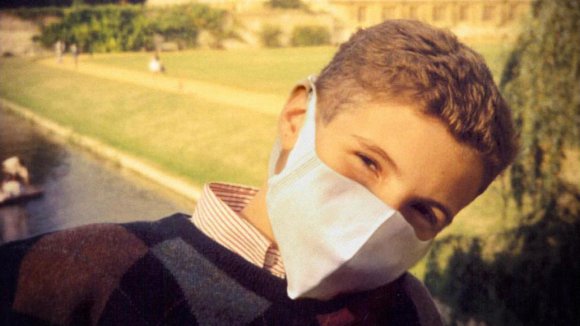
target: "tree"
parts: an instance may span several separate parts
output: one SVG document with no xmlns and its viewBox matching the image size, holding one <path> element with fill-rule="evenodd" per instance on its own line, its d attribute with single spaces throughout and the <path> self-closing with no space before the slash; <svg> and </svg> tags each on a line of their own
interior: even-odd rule
<svg viewBox="0 0 580 326">
<path fill-rule="evenodd" d="M 507 99 L 514 111 L 516 121 L 521 132 L 522 146 L 521 154 L 511 170 L 512 191 L 516 202 L 524 214 L 531 218 L 544 215 L 556 205 L 568 181 L 562 178 L 562 164 L 567 151 L 580 145 L 580 3 L 575 0 L 561 0 L 551 1 L 541 0 L 534 3 L 532 9 L 532 19 L 528 27 L 524 32 L 504 71 L 501 84 Z"/>
<path fill-rule="evenodd" d="M 151 35 L 144 17 L 144 8 L 140 6 L 119 6 L 110 5 L 106 6 L 75 6 L 65 9 L 63 19 L 43 28 L 40 40 L 43 45 L 50 48 L 58 39 L 68 44 L 76 43 L 83 52 L 106 52 L 136 50 L 149 46 L 151 42 Z"/>
<path fill-rule="evenodd" d="M 471 318 L 482 320 L 492 325 L 577 325 L 580 318 L 580 202 L 580 182 L 567 177 L 563 168 L 566 156 L 580 151 L 580 3 L 576 0 L 536 0 L 532 6 L 531 16 L 504 70 L 500 87 L 512 108 L 521 139 L 521 151 L 510 171 L 511 187 L 509 196 L 516 204 L 520 226 L 500 236 L 506 244 L 504 249 L 489 259 L 482 252 L 483 239 L 461 239 L 464 244 L 456 247 L 444 271 L 437 265 L 436 260 L 440 248 L 435 248 L 430 257 L 425 282 L 437 297 L 452 307 L 454 321 L 466 321 Z"/>
<path fill-rule="evenodd" d="M 197 44 L 198 36 L 201 30 L 207 31 L 219 42 L 228 37 L 230 32 L 226 29 L 227 12 L 223 10 L 215 9 L 203 4 L 189 3 L 191 4 L 176 5 L 149 11 L 148 16 L 152 30 L 156 33 L 163 36 L 167 40 L 179 43 L 182 48 L 193 47 Z"/>
<path fill-rule="evenodd" d="M 225 11 L 211 8 L 204 5 L 194 3 L 163 8 L 149 8 L 137 5 L 75 6 L 62 10 L 62 19 L 43 28 L 39 40 L 45 47 L 51 48 L 58 39 L 68 44 L 76 43 L 83 52 L 102 52 L 131 51 L 154 48 L 154 34 L 159 34 L 169 41 L 177 42 L 183 47 L 193 47 L 197 45 L 197 38 L 201 30 L 208 31 L 218 42 L 229 36 L 228 31 L 225 26 L 227 17 Z"/>
</svg>

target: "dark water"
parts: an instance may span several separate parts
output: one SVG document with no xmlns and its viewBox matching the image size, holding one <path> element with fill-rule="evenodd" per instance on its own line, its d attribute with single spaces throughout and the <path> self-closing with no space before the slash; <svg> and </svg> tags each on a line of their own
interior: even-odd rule
<svg viewBox="0 0 580 326">
<path fill-rule="evenodd" d="M 29 169 L 32 184 L 40 186 L 45 192 L 41 198 L 11 206 L 0 206 L 0 243 L 31 236 L 49 231 L 85 224 L 99 222 L 121 222 L 137 220 L 153 220 L 177 212 L 191 213 L 194 204 L 138 177 L 123 172 L 110 164 L 103 161 L 72 146 L 65 144 L 21 118 L 0 108 L 0 162 L 11 156 L 18 155 Z"/>
</svg>

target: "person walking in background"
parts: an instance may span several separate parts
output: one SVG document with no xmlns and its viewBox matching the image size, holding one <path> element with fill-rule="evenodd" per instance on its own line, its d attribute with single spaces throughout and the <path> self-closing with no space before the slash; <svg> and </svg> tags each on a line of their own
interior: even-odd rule
<svg viewBox="0 0 580 326">
<path fill-rule="evenodd" d="M 76 43 L 73 43 L 70 47 L 70 51 L 73 58 L 74 64 L 76 69 L 77 67 L 78 69 L 78 62 L 79 50 Z"/>
<path fill-rule="evenodd" d="M 64 50 L 64 44 L 60 39 L 55 43 L 54 47 L 56 58 L 56 62 L 58 63 L 62 63 L 63 54 Z"/>
<path fill-rule="evenodd" d="M 151 59 L 149 62 L 149 70 L 154 73 L 163 73 L 165 72 L 165 68 L 161 61 L 158 53 L 156 53 Z"/>
</svg>

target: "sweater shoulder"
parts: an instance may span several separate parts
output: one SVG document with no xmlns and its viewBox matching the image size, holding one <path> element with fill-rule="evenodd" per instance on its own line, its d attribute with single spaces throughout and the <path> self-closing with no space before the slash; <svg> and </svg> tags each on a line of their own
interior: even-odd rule
<svg viewBox="0 0 580 326">
<path fill-rule="evenodd" d="M 68 324 L 72 315 L 78 315 L 86 300 L 93 302 L 92 313 L 103 310 L 106 300 L 119 284 L 126 273 L 135 268 L 136 264 L 147 257 L 152 245 L 161 241 L 171 233 L 171 225 L 166 222 L 167 219 L 186 219 L 176 215 L 154 222 L 135 222 L 123 224 L 92 224 L 54 232 L 0 247 L 0 257 L 5 258 L 9 266 L 5 266 L 0 274 L 0 285 L 9 291 L 0 291 L 0 310 L 36 318 L 58 324 Z"/>
<path fill-rule="evenodd" d="M 176 236 L 172 231 L 172 225 L 166 222 L 172 219 L 184 219 L 185 215 L 178 214 L 155 221 L 139 221 L 121 224 L 113 223 L 90 224 L 45 234 L 35 238 L 16 243 L 6 250 L 8 256 L 14 251 L 20 255 L 21 273 L 27 268 L 47 270 L 50 266 L 56 266 L 63 271 L 67 268 L 75 268 L 90 267 L 94 269 L 100 269 L 106 274 L 110 272 L 110 265 L 133 261 L 144 255 L 155 244 Z"/>
<path fill-rule="evenodd" d="M 416 314 L 419 321 L 420 325 L 431 325 L 436 326 L 443 325 L 441 317 L 434 301 L 429 291 L 423 283 L 410 273 L 406 273 L 401 280 L 401 290 L 410 300 L 415 308 Z"/>
</svg>

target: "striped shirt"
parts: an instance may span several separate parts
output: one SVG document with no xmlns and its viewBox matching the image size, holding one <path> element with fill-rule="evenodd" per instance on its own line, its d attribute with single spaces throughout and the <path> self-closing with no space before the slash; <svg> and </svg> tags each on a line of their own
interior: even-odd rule
<svg viewBox="0 0 580 326">
<path fill-rule="evenodd" d="M 284 279 L 285 273 L 279 250 L 250 223 L 238 215 L 259 190 L 250 187 L 223 183 L 211 183 L 205 185 L 192 217 L 192 221 L 197 228 L 218 243 L 255 265 L 265 269 L 274 275 Z"/>
</svg>

